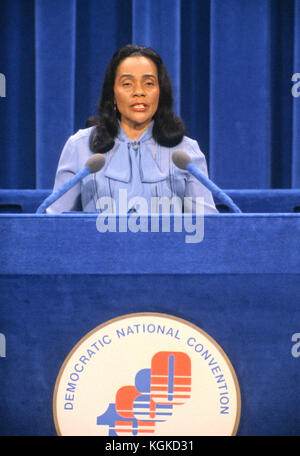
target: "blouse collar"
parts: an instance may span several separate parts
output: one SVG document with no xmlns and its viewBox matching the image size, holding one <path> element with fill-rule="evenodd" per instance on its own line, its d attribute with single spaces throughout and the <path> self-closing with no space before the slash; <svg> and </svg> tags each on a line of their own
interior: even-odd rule
<svg viewBox="0 0 300 456">
<path fill-rule="evenodd" d="M 152 133 L 153 129 L 154 121 L 151 121 L 151 122 L 147 128 L 142 134 L 136 141 L 132 140 L 129 139 L 122 126 L 119 120 L 119 129 L 117 137 L 120 141 L 125 142 L 132 144 L 138 144 L 146 141 L 150 139 L 152 139 Z"/>
</svg>

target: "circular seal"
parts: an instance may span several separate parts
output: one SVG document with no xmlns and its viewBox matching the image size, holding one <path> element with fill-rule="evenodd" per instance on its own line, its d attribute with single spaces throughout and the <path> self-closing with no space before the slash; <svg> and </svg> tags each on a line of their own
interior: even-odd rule
<svg viewBox="0 0 300 456">
<path fill-rule="evenodd" d="M 57 434 L 68 436 L 156 436 L 215 436 L 235 435 L 239 424 L 241 405 L 239 384 L 234 370 L 226 354 L 213 338 L 192 323 L 174 316 L 157 313 L 140 313 L 121 316 L 98 326 L 83 337 L 72 350 L 62 365 L 55 384 L 53 403 L 54 420 Z"/>
</svg>

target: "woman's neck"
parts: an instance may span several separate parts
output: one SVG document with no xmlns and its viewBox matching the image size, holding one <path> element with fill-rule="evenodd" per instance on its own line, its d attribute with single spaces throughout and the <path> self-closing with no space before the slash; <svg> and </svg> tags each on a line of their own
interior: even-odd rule
<svg viewBox="0 0 300 456">
<path fill-rule="evenodd" d="M 151 121 L 144 124 L 133 124 L 129 123 L 124 120 L 121 120 L 121 125 L 128 138 L 129 139 L 135 141 L 139 139 L 139 138 L 149 126 L 151 123 Z"/>
</svg>

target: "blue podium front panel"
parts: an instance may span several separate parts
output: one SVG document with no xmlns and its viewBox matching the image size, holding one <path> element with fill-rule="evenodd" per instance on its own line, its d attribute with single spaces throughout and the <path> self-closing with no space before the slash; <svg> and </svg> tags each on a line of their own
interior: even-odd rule
<svg viewBox="0 0 300 456">
<path fill-rule="evenodd" d="M 55 382 L 62 363 L 75 344 L 92 329 L 112 318 L 135 312 L 156 312 L 174 315 L 193 323 L 205 331 L 218 342 L 228 356 L 236 372 L 241 390 L 242 407 L 238 435 L 300 435 L 300 360 L 292 336 L 300 332 L 300 214 L 227 214 L 206 216 L 204 220 L 204 237 L 200 243 L 186 243 L 186 230 L 179 232 L 112 232 L 100 233 L 97 228 L 97 215 L 70 214 L 55 216 L 29 215 L 1 215 L 0 221 L 1 262 L 0 267 L 0 332 L 5 338 L 5 352 L 0 359 L 1 378 L 0 399 L 0 435 L 55 435 L 52 413 L 52 401 Z"/>
</svg>

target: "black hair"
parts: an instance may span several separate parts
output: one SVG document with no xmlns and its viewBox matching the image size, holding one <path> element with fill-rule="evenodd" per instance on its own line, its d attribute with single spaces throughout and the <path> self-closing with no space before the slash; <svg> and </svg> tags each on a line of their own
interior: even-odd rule
<svg viewBox="0 0 300 456">
<path fill-rule="evenodd" d="M 160 92 L 158 108 L 153 118 L 154 122 L 152 134 L 157 143 L 163 146 L 170 147 L 174 147 L 180 143 L 185 133 L 185 127 L 183 121 L 173 113 L 173 97 L 171 81 L 165 66 L 160 56 L 152 49 L 148 47 L 133 45 L 130 44 L 123 47 L 116 52 L 108 66 L 104 79 L 101 96 L 98 106 L 98 117 L 95 123 L 95 127 L 90 136 L 90 147 L 93 152 L 105 153 L 114 147 L 114 139 L 118 133 L 120 115 L 119 111 L 115 109 L 114 98 L 114 87 L 116 71 L 118 66 L 122 60 L 128 57 L 139 56 L 147 57 L 153 61 L 157 68 Z"/>
<path fill-rule="evenodd" d="M 97 125 L 99 120 L 98 117 L 94 116 L 91 116 L 87 118 L 85 122 L 85 128 L 87 128 Z"/>
</svg>

